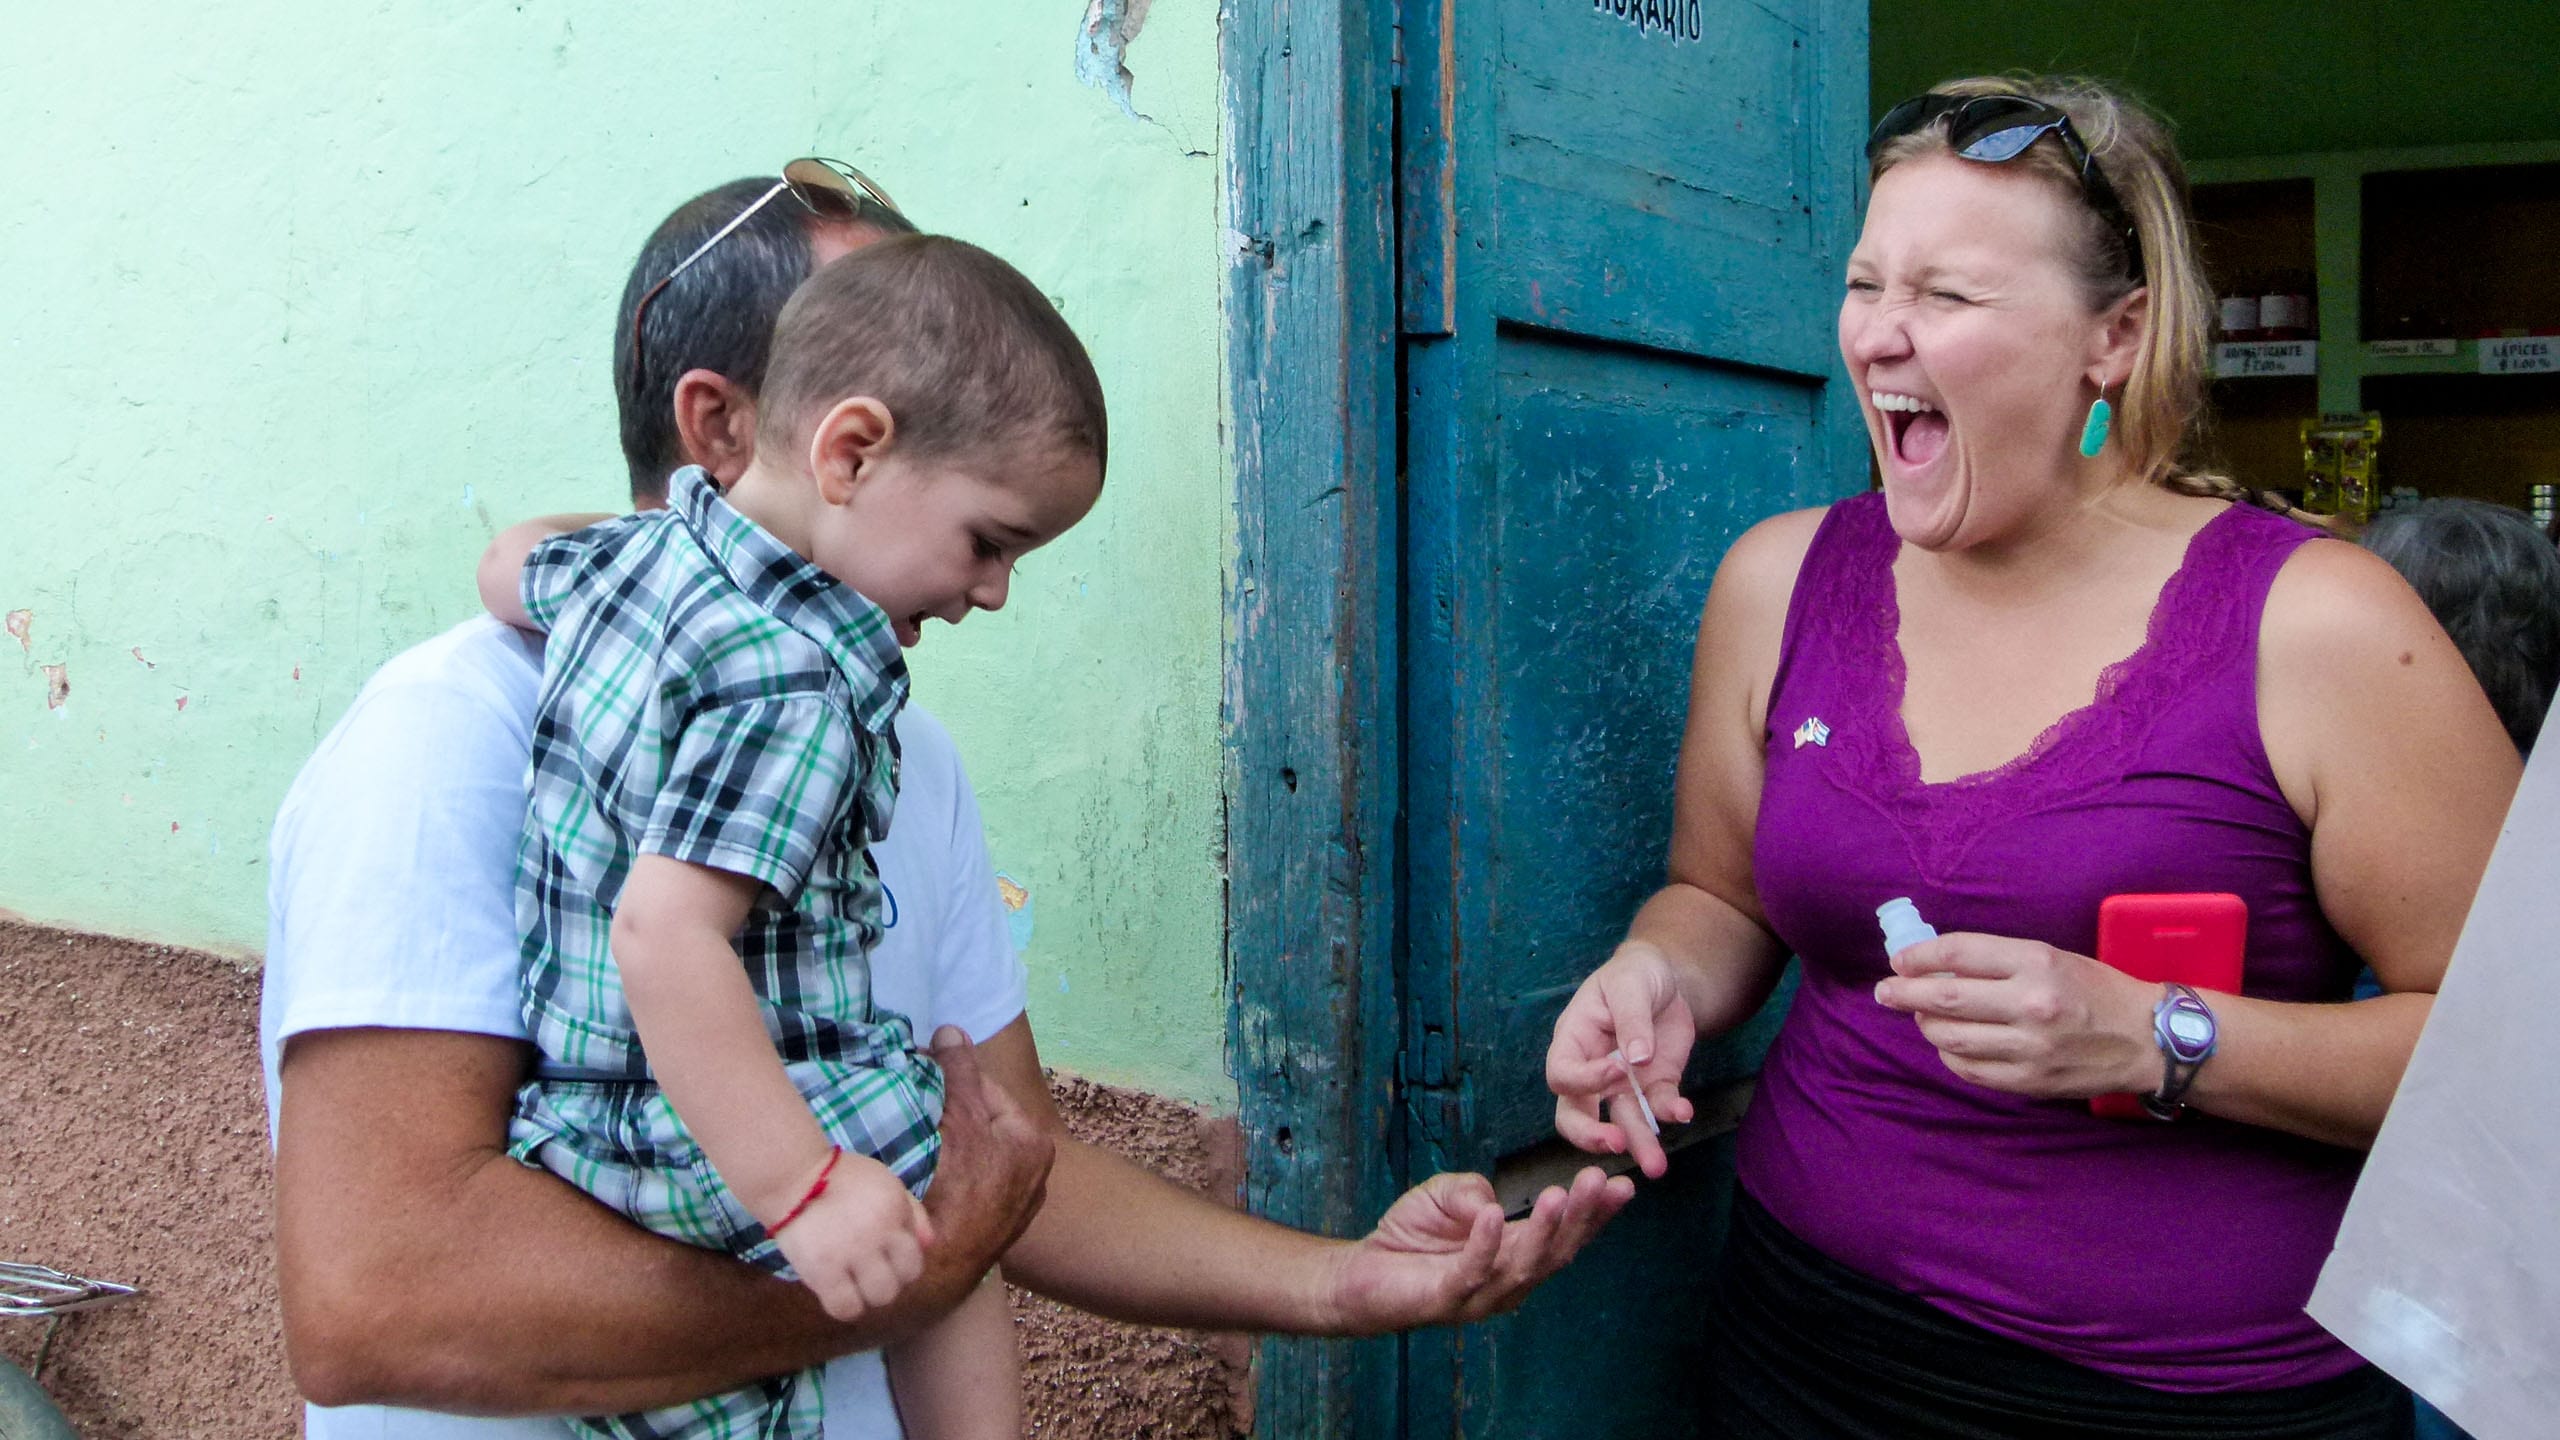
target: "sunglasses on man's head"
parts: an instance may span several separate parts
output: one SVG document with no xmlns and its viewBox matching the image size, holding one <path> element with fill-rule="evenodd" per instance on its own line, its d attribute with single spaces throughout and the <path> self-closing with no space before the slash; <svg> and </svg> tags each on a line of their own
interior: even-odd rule
<svg viewBox="0 0 2560 1440">
<path fill-rule="evenodd" d="M 2139 235 L 2116 192 L 2066 113 L 2023 95 L 1960 96 L 1930 93 L 1907 100 L 1889 109 L 1872 130 L 1864 151 L 1870 161 L 1890 142 L 1923 130 L 1945 116 L 1949 143 L 1959 157 L 1990 164 L 2006 163 L 2024 153 L 2040 138 L 2051 134 L 2076 164 L 2083 195 L 2102 218 L 2122 231 L 2127 241 L 2129 274 L 2138 282 L 2144 275 Z"/>
<path fill-rule="evenodd" d="M 635 308 L 632 329 L 634 374 L 646 376 L 643 325 L 650 305 L 677 277 L 777 197 L 787 192 L 811 214 L 845 220 L 859 218 L 865 199 L 903 219 L 903 212 L 883 189 L 857 168 L 842 161 L 823 157 L 802 157 L 785 164 L 779 180 L 696 248 L 646 291 Z"/>
</svg>

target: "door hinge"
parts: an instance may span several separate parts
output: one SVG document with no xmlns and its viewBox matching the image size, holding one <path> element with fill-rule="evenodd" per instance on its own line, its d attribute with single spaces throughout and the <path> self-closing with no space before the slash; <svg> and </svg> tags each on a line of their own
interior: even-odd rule
<svg viewBox="0 0 2560 1440">
<path fill-rule="evenodd" d="M 1404 14 L 1403 0 L 1394 0 L 1390 6 L 1391 26 L 1390 75 L 1390 89 L 1399 91 L 1403 88 L 1405 71 Z"/>
</svg>

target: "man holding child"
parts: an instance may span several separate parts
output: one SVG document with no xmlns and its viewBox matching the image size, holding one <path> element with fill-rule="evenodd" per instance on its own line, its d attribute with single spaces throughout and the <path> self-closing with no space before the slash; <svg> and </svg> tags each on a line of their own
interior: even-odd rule
<svg viewBox="0 0 2560 1440">
<path fill-rule="evenodd" d="M 1405 1196 L 1362 1241 L 1326 1241 L 1233 1212 L 1065 1134 L 1048 1096 L 969 787 L 947 733 L 912 703 L 893 722 L 898 782 L 888 832 L 868 848 L 886 904 L 867 966 L 877 1007 L 910 1018 L 944 1076 L 939 1158 L 923 1203 L 934 1242 L 892 1300 L 840 1322 L 807 1291 L 716 1253 L 652 1236 L 507 1153 L 508 1124 L 530 1055 L 519 1002 L 514 865 L 542 659 L 539 640 L 482 617 L 395 658 L 367 687 L 297 780 L 275 826 L 264 1040 L 278 1150 L 278 1234 L 289 1354 L 312 1409 L 308 1434 L 476 1440 L 566 1434 L 555 1418 L 676 1406 L 786 1372 L 822 1366 L 826 1435 L 877 1438 L 902 1434 L 874 1350 L 919 1334 L 971 1293 L 998 1257 L 1014 1282 L 1115 1319 L 1206 1328 L 1352 1334 L 1477 1318 L 1506 1309 L 1571 1256 L 1632 1192 L 1590 1170 L 1507 1226 L 1483 1177 L 1439 1175 Z M 663 505 L 670 473 L 689 462 L 726 488 L 754 461 L 767 353 L 783 303 L 812 269 L 910 225 L 866 182 L 831 184 L 797 161 L 790 182 L 736 181 L 678 208 L 645 245 L 623 299 L 615 369 L 635 505 Z"/>
</svg>

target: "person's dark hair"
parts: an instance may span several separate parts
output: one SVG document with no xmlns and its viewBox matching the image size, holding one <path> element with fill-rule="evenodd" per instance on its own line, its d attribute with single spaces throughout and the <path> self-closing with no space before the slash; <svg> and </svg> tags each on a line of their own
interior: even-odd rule
<svg viewBox="0 0 2560 1440">
<path fill-rule="evenodd" d="M 2432 611 L 2475 674 L 2519 751 L 2529 754 L 2560 680 L 2560 552 L 2522 512 L 2474 499 L 2433 499 L 2379 516 L 2365 531 L 2361 542 L 2406 578 Z"/>
<path fill-rule="evenodd" d="M 651 303 L 646 319 L 645 374 L 634 352 L 632 318 L 644 295 L 706 240 L 773 188 L 775 177 L 747 177 L 708 190 L 678 207 L 651 234 L 634 263 L 617 309 L 613 357 L 621 442 L 635 503 L 663 502 L 670 472 L 687 462 L 672 412 L 676 381 L 689 370 L 706 369 L 726 377 L 753 395 L 760 392 L 776 318 L 812 268 L 811 231 L 818 224 L 860 225 L 891 233 L 912 233 L 916 227 L 902 216 L 866 199 L 856 204 L 822 195 L 830 210 L 818 216 L 790 195 L 777 196 L 693 263 Z"/>
<path fill-rule="evenodd" d="M 944 235 L 905 235 L 876 242 L 825 267 L 794 294 L 777 324 L 759 410 L 759 444 L 796 442 L 829 406 L 858 393 L 881 401 L 895 420 L 896 446 L 923 457 L 972 452 L 999 445 L 1052 446 L 1059 454 L 1090 454 L 1099 471 L 1107 462 L 1107 417 L 1100 383 L 1085 348 L 1046 296 L 1009 263 L 978 247 Z"/>
</svg>

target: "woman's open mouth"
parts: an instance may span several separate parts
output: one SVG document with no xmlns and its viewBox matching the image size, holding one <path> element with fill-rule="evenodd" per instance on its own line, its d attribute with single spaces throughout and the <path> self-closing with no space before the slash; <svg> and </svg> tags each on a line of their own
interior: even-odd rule
<svg viewBox="0 0 2560 1440">
<path fill-rule="evenodd" d="M 1946 415 L 1931 403 L 1911 395 L 1878 390 L 1871 392 L 1870 400 L 1882 417 L 1887 431 L 1887 449 L 1891 457 L 1910 470 L 1925 469 L 1945 451 L 1950 431 Z"/>
</svg>

